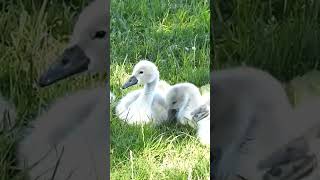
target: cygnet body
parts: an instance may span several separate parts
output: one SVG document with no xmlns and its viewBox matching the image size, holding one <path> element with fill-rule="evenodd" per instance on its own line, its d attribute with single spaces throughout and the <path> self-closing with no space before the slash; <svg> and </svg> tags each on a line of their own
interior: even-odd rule
<svg viewBox="0 0 320 180">
<path fill-rule="evenodd" d="M 240 67 L 217 71 L 212 72 L 211 76 L 213 84 L 212 88 L 213 97 L 212 95 L 213 115 L 212 128 L 211 132 L 215 148 L 219 148 L 222 154 L 222 157 L 215 157 L 219 160 L 215 163 L 214 169 L 218 180 L 222 180 L 239 175 L 245 179 L 261 179 L 263 172 L 260 172 L 257 168 L 258 161 L 264 158 L 276 149 L 289 141 L 289 135 L 284 130 L 288 129 L 288 125 L 291 124 L 288 115 L 292 112 L 292 108 L 282 84 L 266 72 L 252 68 L 246 67 Z"/>
<path fill-rule="evenodd" d="M 121 99 L 116 108 L 117 116 L 121 119 L 131 124 L 148 123 L 153 121 L 157 124 L 167 120 L 167 110 L 165 101 L 164 96 L 165 90 L 161 88 L 163 90 L 158 89 L 159 77 L 159 72 L 155 64 L 149 61 L 145 60 L 141 60 L 136 64 L 134 68 L 131 76 L 127 82 L 123 85 L 123 89 L 127 88 L 136 84 L 144 85 L 143 89 L 133 91 L 129 93 Z"/>
<path fill-rule="evenodd" d="M 92 179 L 102 180 L 106 178 L 107 160 L 105 155 L 107 151 L 107 137 L 106 120 L 107 116 L 106 107 L 107 101 L 106 96 L 107 94 L 105 88 L 94 88 L 79 91 L 68 96 L 63 97 L 57 100 L 54 104 L 49 107 L 48 111 L 43 113 L 31 123 L 25 133 L 26 137 L 19 141 L 17 155 L 20 168 L 28 169 L 28 175 L 30 179 L 34 179 L 45 180 L 49 179 L 53 176 L 55 167 L 58 163 L 57 169 L 55 173 L 55 179 L 87 180 Z"/>
</svg>

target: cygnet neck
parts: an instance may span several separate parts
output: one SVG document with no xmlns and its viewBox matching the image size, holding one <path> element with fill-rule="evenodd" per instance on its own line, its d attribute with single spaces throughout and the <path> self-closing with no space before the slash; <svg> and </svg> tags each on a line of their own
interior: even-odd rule
<svg viewBox="0 0 320 180">
<path fill-rule="evenodd" d="M 188 99 L 188 105 L 195 106 L 199 105 L 199 101 L 201 100 L 201 95 L 196 89 L 192 88 L 188 88 L 187 87 L 186 92 Z"/>
<path fill-rule="evenodd" d="M 184 110 L 188 109 L 188 107 L 190 104 L 190 97 L 191 96 L 187 95 L 185 97 L 185 103 L 181 105 L 183 106 L 179 109 Z"/>
<path fill-rule="evenodd" d="M 159 79 L 158 75 L 154 80 L 150 82 L 145 84 L 144 87 L 143 95 L 147 97 L 152 97 L 155 91 L 155 89 L 159 80 Z"/>
</svg>

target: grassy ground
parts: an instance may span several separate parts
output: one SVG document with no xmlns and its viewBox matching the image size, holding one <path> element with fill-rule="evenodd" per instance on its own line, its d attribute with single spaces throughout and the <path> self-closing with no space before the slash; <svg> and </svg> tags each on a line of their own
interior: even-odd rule
<svg viewBox="0 0 320 180">
<path fill-rule="evenodd" d="M 163 1 L 157 0 L 153 1 L 141 0 L 137 1 L 121 0 L 112 2 L 111 11 L 112 15 L 111 20 L 111 62 L 110 85 L 112 91 L 116 96 L 118 100 L 133 88 L 124 91 L 119 88 L 129 76 L 135 63 L 142 59 L 147 58 L 155 62 L 160 72 L 160 78 L 172 84 L 188 81 L 201 86 L 209 83 L 209 2 L 205 0 L 195 1 Z M 195 136 L 195 131 L 186 127 L 168 126 L 153 127 L 149 125 L 133 126 L 127 125 L 116 117 L 113 103 L 111 118 L 111 179 L 209 179 L 209 148 L 200 145 Z"/>
</svg>

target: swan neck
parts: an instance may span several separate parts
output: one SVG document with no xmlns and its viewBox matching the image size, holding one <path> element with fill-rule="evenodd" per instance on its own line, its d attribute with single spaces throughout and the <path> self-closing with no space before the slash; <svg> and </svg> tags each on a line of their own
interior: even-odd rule
<svg viewBox="0 0 320 180">
<path fill-rule="evenodd" d="M 182 109 L 185 110 L 189 108 L 190 102 L 190 97 L 188 96 L 187 95 L 185 103 L 183 104 Z"/>
<path fill-rule="evenodd" d="M 159 80 L 159 78 L 156 78 L 156 79 L 149 83 L 145 84 L 144 89 L 144 96 L 152 96 L 154 92 L 156 87 Z"/>
</svg>

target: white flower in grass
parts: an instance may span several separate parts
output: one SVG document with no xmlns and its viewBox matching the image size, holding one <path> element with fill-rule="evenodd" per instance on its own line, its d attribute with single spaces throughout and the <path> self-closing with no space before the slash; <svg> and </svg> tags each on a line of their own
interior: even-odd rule
<svg viewBox="0 0 320 180">
<path fill-rule="evenodd" d="M 176 45 L 172 45 L 170 46 L 169 47 L 169 48 L 171 51 L 178 48 L 178 46 Z"/>
</svg>

